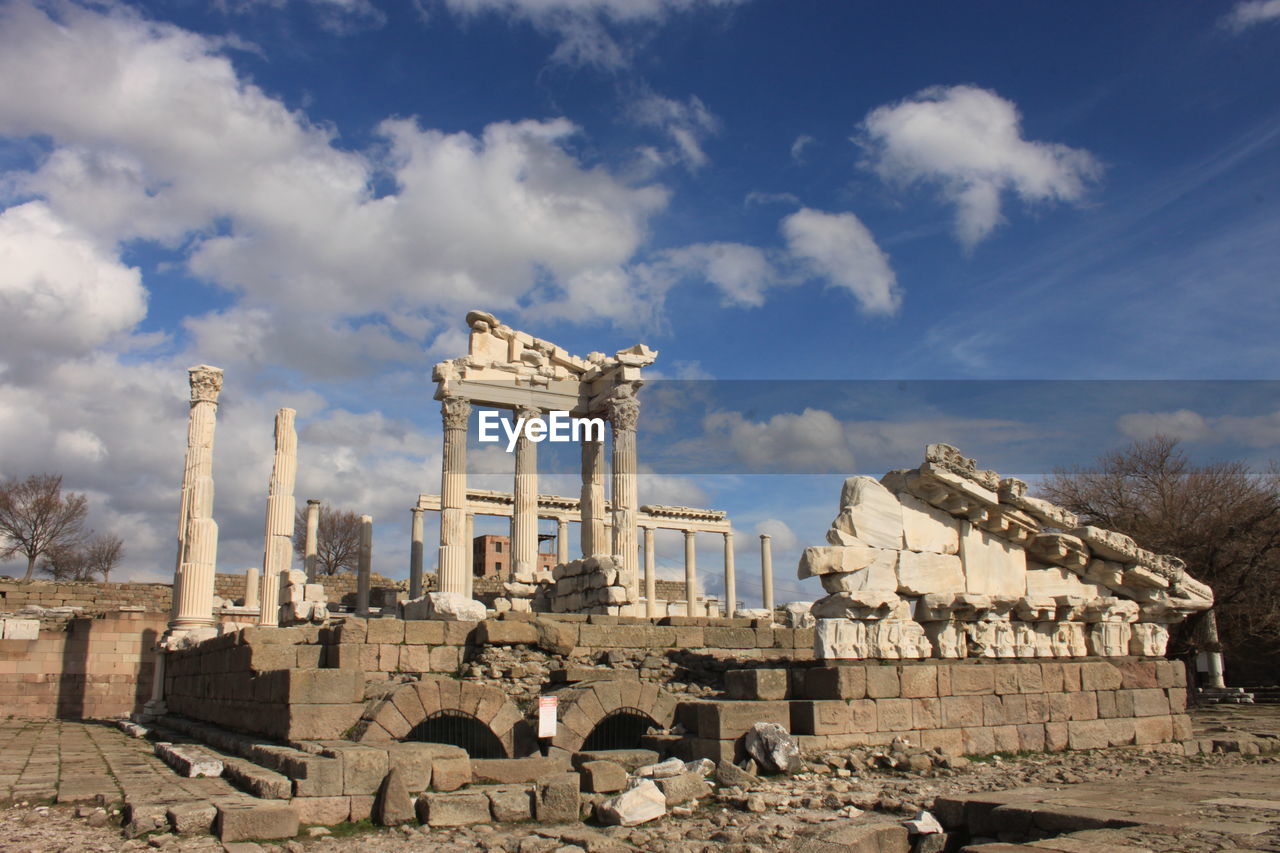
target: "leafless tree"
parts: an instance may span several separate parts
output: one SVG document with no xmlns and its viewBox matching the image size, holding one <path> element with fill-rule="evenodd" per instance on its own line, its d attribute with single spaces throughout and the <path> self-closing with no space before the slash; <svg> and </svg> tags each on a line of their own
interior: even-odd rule
<svg viewBox="0 0 1280 853">
<path fill-rule="evenodd" d="M 61 475 L 39 474 L 21 480 L 14 478 L 0 483 L 0 537 L 9 556 L 19 552 L 27 557 L 26 582 L 32 578 L 39 558 L 49 554 L 51 550 L 71 545 L 80 539 L 87 511 L 87 498 L 82 494 L 61 492 Z"/>
<path fill-rule="evenodd" d="M 1214 589 L 1221 641 L 1226 649 L 1242 651 L 1260 645 L 1275 647 L 1280 637 L 1280 470 L 1273 462 L 1266 472 L 1258 473 L 1239 461 L 1194 465 L 1172 437 L 1158 436 L 1101 456 L 1092 467 L 1058 471 L 1039 488 L 1043 496 L 1079 514 L 1084 522 L 1126 533 L 1148 550 L 1180 556 L 1194 575 Z"/>
<path fill-rule="evenodd" d="M 83 542 L 68 543 L 51 548 L 44 556 L 39 569 L 56 580 L 88 582 L 100 575 L 103 581 L 108 581 L 111 572 L 116 566 L 123 555 L 123 541 L 113 534 L 98 534 Z"/>
<path fill-rule="evenodd" d="M 100 575 L 104 582 L 109 581 L 109 576 L 122 558 L 124 553 L 123 542 L 120 537 L 113 534 L 98 534 L 90 539 L 83 548 L 89 576 Z"/>
<path fill-rule="evenodd" d="M 333 509 L 324 503 L 320 509 L 317 542 L 317 574 L 333 575 L 341 571 L 355 571 L 358 563 L 360 534 L 360 516 L 351 511 Z M 306 507 L 297 509 L 293 542 L 296 554 L 301 558 L 305 558 L 306 518 Z"/>
</svg>

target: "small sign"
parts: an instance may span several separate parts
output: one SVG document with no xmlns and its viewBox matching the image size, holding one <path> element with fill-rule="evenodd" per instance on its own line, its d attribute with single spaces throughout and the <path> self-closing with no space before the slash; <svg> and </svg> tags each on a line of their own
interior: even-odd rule
<svg viewBox="0 0 1280 853">
<path fill-rule="evenodd" d="M 557 712 L 558 698 L 554 696 L 539 697 L 538 704 L 538 738 L 550 738 L 555 737 L 557 729 Z"/>
</svg>

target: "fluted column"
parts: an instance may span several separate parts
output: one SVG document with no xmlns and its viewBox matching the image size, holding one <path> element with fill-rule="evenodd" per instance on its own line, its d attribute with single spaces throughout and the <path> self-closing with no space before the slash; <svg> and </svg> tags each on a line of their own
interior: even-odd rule
<svg viewBox="0 0 1280 853">
<path fill-rule="evenodd" d="M 581 444 L 582 462 L 582 483 L 580 507 L 581 515 L 580 540 L 583 558 L 605 553 L 609 544 L 606 537 L 604 510 L 604 458 L 603 441 L 583 440 Z"/>
<path fill-rule="evenodd" d="M 297 439 L 294 424 L 296 411 L 287 407 L 277 411 L 275 422 L 275 456 L 267 501 L 263 566 L 261 582 L 259 625 L 278 626 L 279 613 L 280 575 L 289 571 L 293 554 L 292 539 L 295 517 L 295 500 L 293 495 L 297 463 L 296 457 Z"/>
<path fill-rule="evenodd" d="M 411 508 L 411 540 L 409 590 L 409 599 L 419 599 L 423 594 L 424 531 L 423 508 L 415 506 Z"/>
<path fill-rule="evenodd" d="M 359 616 L 365 617 L 369 615 L 370 598 L 371 564 L 373 529 L 373 518 L 368 515 L 362 515 L 360 521 L 361 525 L 358 558 L 356 611 Z"/>
<path fill-rule="evenodd" d="M 316 583 L 318 578 L 318 532 L 321 509 L 321 501 L 316 499 L 308 499 L 307 504 L 306 526 L 304 550 L 304 566 L 308 583 Z"/>
<path fill-rule="evenodd" d="M 569 551 L 569 523 L 567 519 L 560 517 L 557 521 L 557 563 L 562 564 L 566 563 L 570 560 Z"/>
<path fill-rule="evenodd" d="M 612 481 L 612 554 L 621 560 L 620 568 L 630 602 L 635 604 L 639 599 L 639 574 L 637 538 L 637 457 L 636 428 L 639 412 L 639 403 L 632 389 L 621 385 L 608 400 L 608 415 L 613 428 Z"/>
<path fill-rule="evenodd" d="M 465 535 L 466 541 L 466 580 L 464 593 L 469 599 L 474 597 L 474 525 L 475 513 L 467 512 L 466 517 L 466 531 Z"/>
<path fill-rule="evenodd" d="M 774 594 L 771 547 L 771 536 L 767 534 L 761 534 L 761 562 L 763 607 L 771 612 L 774 608 Z"/>
<path fill-rule="evenodd" d="M 188 440 L 181 500 L 170 631 L 213 625 L 212 602 L 214 590 L 218 528 L 212 517 L 214 493 L 212 462 L 218 396 L 223 383 L 223 370 L 207 365 L 189 368 L 190 400 Z"/>
<path fill-rule="evenodd" d="M 644 551 L 645 595 L 646 602 L 645 611 L 646 618 L 656 618 L 656 600 L 655 535 L 653 526 L 644 526 Z"/>
<path fill-rule="evenodd" d="M 515 473 L 513 495 L 512 549 L 512 578 L 516 583 L 534 583 L 537 566 L 538 543 L 537 492 L 537 446 L 522 429 L 515 443 Z M 517 418 L 526 422 L 541 415 L 540 409 L 520 406 L 515 413 Z"/>
<path fill-rule="evenodd" d="M 438 589 L 443 592 L 465 593 L 467 556 L 470 543 L 465 541 L 466 469 L 467 428 L 471 409 L 470 403 L 462 397 L 446 397 L 442 402 L 444 434 L 444 451 L 442 471 Z"/>
<path fill-rule="evenodd" d="M 725 598 L 726 596 L 725 615 L 732 618 L 736 610 L 736 579 L 733 548 L 733 534 L 731 530 L 723 533 L 724 541 Z"/>
<path fill-rule="evenodd" d="M 697 579 L 696 562 L 696 533 L 692 530 L 684 530 L 685 562 L 686 610 L 686 615 L 691 616 L 695 615 Z"/>
</svg>

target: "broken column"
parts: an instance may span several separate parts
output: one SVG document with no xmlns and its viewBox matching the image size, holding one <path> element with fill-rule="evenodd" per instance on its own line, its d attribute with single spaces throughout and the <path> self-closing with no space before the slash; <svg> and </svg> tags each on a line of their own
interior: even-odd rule
<svg viewBox="0 0 1280 853">
<path fill-rule="evenodd" d="M 472 543 L 465 541 L 467 428 L 471 409 L 470 403 L 462 397 L 450 396 L 442 399 L 442 415 L 444 431 L 444 450 L 442 473 L 438 586 L 440 591 L 465 594 L 467 555 Z"/>
<path fill-rule="evenodd" d="M 250 567 L 246 568 L 245 581 L 244 608 L 258 608 L 260 605 L 259 595 L 260 591 L 259 584 L 259 571 L 257 567 Z"/>
<path fill-rule="evenodd" d="M 563 518 L 557 518 L 557 563 L 563 563 L 568 562 L 570 558 L 568 537 L 569 535 L 569 523 L 567 519 Z"/>
<path fill-rule="evenodd" d="M 280 597 L 281 573 L 290 571 L 293 552 L 292 541 L 295 519 L 295 502 L 293 494 L 297 463 L 296 457 L 297 439 L 294 423 L 296 412 L 289 408 L 281 408 L 277 413 L 275 421 L 275 454 L 267 502 L 263 567 L 261 583 L 259 625 L 277 626 Z"/>
<path fill-rule="evenodd" d="M 763 607 L 772 614 L 775 606 L 773 582 L 773 575 L 771 545 L 771 536 L 767 534 L 761 534 L 761 564 Z"/>
<path fill-rule="evenodd" d="M 423 508 L 414 506 L 411 510 L 412 519 L 411 524 L 411 543 L 409 589 L 409 599 L 416 599 L 421 597 L 423 593 L 423 569 L 424 547 Z"/>
<path fill-rule="evenodd" d="M 304 548 L 304 568 L 308 583 L 316 583 L 318 578 L 318 536 L 321 507 L 321 501 L 310 498 L 307 502 L 307 509 Z"/>
<path fill-rule="evenodd" d="M 188 440 L 180 509 L 178 553 L 176 563 L 170 627 L 170 634 L 213 625 L 212 603 L 214 591 L 218 529 L 212 515 L 214 488 L 212 476 L 212 458 L 218 397 L 223 383 L 223 370 L 207 365 L 189 368 L 190 402 Z"/>
<path fill-rule="evenodd" d="M 362 515 L 360 519 L 360 534 L 358 558 L 356 613 L 364 618 L 369 615 L 370 598 L 371 562 L 373 531 L 373 518 L 369 515 Z"/>
<path fill-rule="evenodd" d="M 580 506 L 581 516 L 580 537 L 583 558 L 606 553 L 609 544 L 606 538 L 604 484 L 604 444 L 602 440 L 594 440 L 584 437 L 581 445 L 582 467 L 581 471 L 582 483 Z"/>
</svg>

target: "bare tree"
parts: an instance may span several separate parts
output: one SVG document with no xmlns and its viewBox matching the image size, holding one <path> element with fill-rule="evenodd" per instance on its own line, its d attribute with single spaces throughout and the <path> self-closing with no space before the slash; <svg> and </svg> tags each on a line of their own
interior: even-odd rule
<svg viewBox="0 0 1280 853">
<path fill-rule="evenodd" d="M 103 581 L 107 582 L 111 573 L 122 558 L 124 553 L 123 542 L 120 537 L 113 534 L 98 534 L 90 539 L 85 545 L 83 549 L 88 572 L 90 578 L 96 575 L 101 575 Z"/>
<path fill-rule="evenodd" d="M 51 547 L 43 556 L 38 570 L 58 581 L 83 581 L 91 579 L 87 567 L 84 548 L 78 543 Z"/>
<path fill-rule="evenodd" d="M 27 570 L 24 581 L 32 579 L 39 558 L 50 553 L 51 549 L 68 546 L 80 540 L 87 511 L 87 498 L 82 494 L 61 492 L 61 475 L 42 474 L 28 476 L 25 480 L 11 479 L 0 484 L 0 536 L 9 555 L 20 553 L 27 557 Z"/>
<path fill-rule="evenodd" d="M 88 582 L 101 575 L 103 581 L 108 581 L 110 573 L 118 563 L 123 554 L 123 541 L 113 534 L 98 534 L 83 542 L 77 542 L 55 546 L 46 553 L 39 569 L 57 580 Z"/>
<path fill-rule="evenodd" d="M 360 534 L 360 517 L 355 512 L 344 510 L 335 510 L 325 503 L 320 509 L 317 539 L 317 574 L 333 575 L 341 571 L 356 571 L 358 559 Z M 306 507 L 298 508 L 295 518 L 294 549 L 299 558 L 305 558 L 306 520 Z"/>
<path fill-rule="evenodd" d="M 1045 497 L 1079 514 L 1084 522 L 1129 534 L 1144 548 L 1181 557 L 1194 575 L 1213 587 L 1222 642 L 1227 649 L 1242 652 L 1260 644 L 1275 647 L 1280 637 L 1280 477 L 1275 462 L 1261 475 L 1239 461 L 1194 465 L 1172 437 L 1158 436 L 1101 456 L 1093 467 L 1058 471 L 1039 488 Z"/>
</svg>

